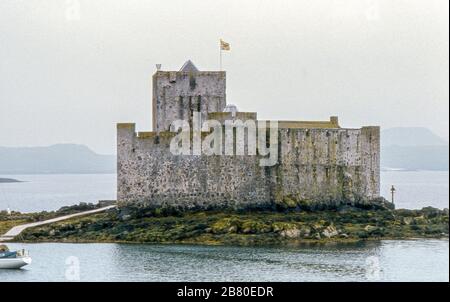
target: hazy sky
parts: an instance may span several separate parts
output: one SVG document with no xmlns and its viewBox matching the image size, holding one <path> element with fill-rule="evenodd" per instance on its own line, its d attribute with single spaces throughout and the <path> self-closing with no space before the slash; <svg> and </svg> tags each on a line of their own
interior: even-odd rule
<svg viewBox="0 0 450 302">
<path fill-rule="evenodd" d="M 232 51 L 223 55 L 223 65 L 227 72 L 227 102 L 236 104 L 241 111 L 258 111 L 259 118 L 312 120 L 327 119 L 331 115 L 338 115 L 342 126 L 380 125 L 384 128 L 399 126 L 425 126 L 448 140 L 449 112 L 449 85 L 448 0 L 309 0 L 297 1 L 230 0 L 218 1 L 166 0 L 162 1 L 140 0 L 0 0 L 0 146 L 30 146 L 60 143 L 84 143 L 99 153 L 115 153 L 116 122 L 136 122 L 139 131 L 151 130 L 151 79 L 156 63 L 161 63 L 164 70 L 178 70 L 185 60 L 192 59 L 200 70 L 217 70 L 219 62 L 218 39 L 222 38 L 231 44 Z"/>
</svg>

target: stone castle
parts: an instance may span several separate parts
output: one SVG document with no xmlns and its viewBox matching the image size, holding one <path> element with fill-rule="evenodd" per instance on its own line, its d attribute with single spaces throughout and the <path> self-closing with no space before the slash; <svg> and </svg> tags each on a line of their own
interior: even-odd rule
<svg viewBox="0 0 450 302">
<path fill-rule="evenodd" d="M 155 207 L 171 206 L 182 208 L 244 208 L 265 207 L 278 204 L 291 206 L 324 207 L 346 204 L 366 204 L 378 199 L 380 192 L 380 128 L 376 126 L 363 127 L 358 129 L 340 128 L 337 117 L 331 117 L 329 121 L 278 121 L 276 141 L 278 149 L 275 165 L 262 166 L 258 163 L 263 154 L 225 155 L 174 155 L 170 150 L 171 141 L 178 133 L 171 131 L 171 123 L 176 120 L 186 120 L 192 126 L 194 112 L 198 112 L 203 120 L 218 120 L 223 127 L 228 120 L 253 121 L 259 125 L 256 112 L 240 112 L 226 102 L 226 71 L 199 71 L 192 62 L 188 60 L 179 71 L 157 71 L 153 76 L 153 132 L 136 132 L 134 123 L 117 123 L 117 197 L 119 204 Z M 208 135 L 208 131 L 203 131 L 200 136 Z"/>
</svg>

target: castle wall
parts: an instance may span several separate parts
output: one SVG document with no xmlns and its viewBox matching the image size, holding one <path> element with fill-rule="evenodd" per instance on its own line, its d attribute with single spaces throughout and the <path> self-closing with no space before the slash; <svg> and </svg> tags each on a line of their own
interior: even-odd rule
<svg viewBox="0 0 450 302">
<path fill-rule="evenodd" d="M 168 205 L 192 208 L 190 207 L 229 206 L 233 207 L 248 204 L 260 204 L 270 199 L 265 185 L 266 177 L 264 173 L 264 167 L 259 167 L 259 162 L 255 156 L 194 156 L 172 155 L 169 150 L 170 141 L 174 134 L 169 132 L 153 133 L 147 133 L 140 137 L 136 135 L 133 124 L 118 124 L 118 199 L 121 204 L 131 202 L 155 206 Z"/>
<path fill-rule="evenodd" d="M 148 132 L 137 135 L 133 124 L 118 124 L 118 199 L 121 204 L 136 203 L 153 206 L 170 205 L 190 208 L 195 207 L 230 207 L 261 206 L 288 198 L 313 203 L 335 203 L 346 202 L 355 203 L 369 200 L 379 196 L 379 127 L 364 127 L 360 129 L 279 129 L 279 145 L 278 164 L 270 167 L 259 167 L 259 156 L 192 156 L 172 155 L 169 150 L 170 139 L 176 134 L 168 132 Z"/>
<path fill-rule="evenodd" d="M 328 203 L 338 203 L 343 201 L 355 203 L 377 198 L 379 194 L 380 181 L 379 176 L 379 127 L 364 127 L 360 129 L 281 129 L 279 133 L 279 143 L 281 144 L 279 158 L 279 165 L 275 167 L 277 178 L 275 190 L 275 196 L 281 196 L 281 198 L 288 196 L 296 200 L 302 200 L 308 202 L 322 201 Z"/>
</svg>

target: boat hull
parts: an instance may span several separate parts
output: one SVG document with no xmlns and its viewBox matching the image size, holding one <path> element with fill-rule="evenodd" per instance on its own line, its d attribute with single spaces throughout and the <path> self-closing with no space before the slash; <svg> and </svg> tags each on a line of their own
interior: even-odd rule
<svg viewBox="0 0 450 302">
<path fill-rule="evenodd" d="M 30 257 L 19 257 L 15 258 L 5 258 L 1 259 L 0 257 L 0 269 L 18 269 L 26 265 L 31 264 L 32 261 Z"/>
</svg>

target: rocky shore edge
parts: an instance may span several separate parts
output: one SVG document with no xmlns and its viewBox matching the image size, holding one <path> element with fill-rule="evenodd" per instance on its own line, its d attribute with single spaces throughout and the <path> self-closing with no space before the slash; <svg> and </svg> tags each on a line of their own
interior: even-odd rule
<svg viewBox="0 0 450 302">
<path fill-rule="evenodd" d="M 312 211 L 262 210 L 241 211 L 223 210 L 203 210 L 181 211 L 170 208 L 155 208 L 151 209 L 133 208 L 112 209 L 106 212 L 25 230 L 17 240 L 24 242 L 112 242 L 225 245 L 274 245 L 298 243 L 353 242 L 365 240 L 430 238 L 448 238 L 449 230 L 449 211 L 428 207 L 418 210 L 380 208 L 374 209 L 364 209 L 348 206 L 344 206 L 333 210 Z M 0 215 L 0 227 L 3 222 Z"/>
</svg>

